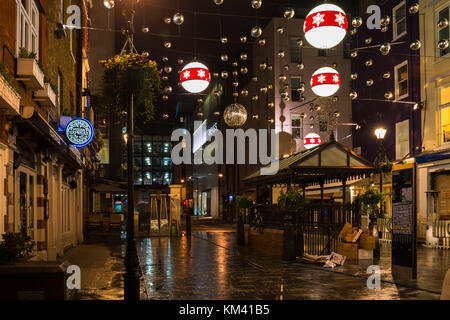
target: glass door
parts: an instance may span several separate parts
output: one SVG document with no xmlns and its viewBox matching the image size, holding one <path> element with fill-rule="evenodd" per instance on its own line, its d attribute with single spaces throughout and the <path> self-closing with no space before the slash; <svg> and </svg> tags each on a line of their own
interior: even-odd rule
<svg viewBox="0 0 450 320">
<path fill-rule="evenodd" d="M 34 175 L 32 175 L 23 171 L 19 171 L 19 202 L 20 224 L 20 231 L 24 234 L 34 239 L 34 215 L 35 211 L 34 204 Z"/>
</svg>

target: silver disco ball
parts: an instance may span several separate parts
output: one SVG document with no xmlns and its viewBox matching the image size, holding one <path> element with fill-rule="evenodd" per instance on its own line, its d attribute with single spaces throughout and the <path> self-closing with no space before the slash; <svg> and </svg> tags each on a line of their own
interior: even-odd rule
<svg viewBox="0 0 450 320">
<path fill-rule="evenodd" d="M 234 127 L 234 128 L 243 126 L 245 123 L 247 119 L 247 112 L 246 108 L 242 105 L 238 103 L 232 103 L 232 104 L 228 106 L 225 110 L 223 115 L 225 123 L 230 127 Z"/>
</svg>

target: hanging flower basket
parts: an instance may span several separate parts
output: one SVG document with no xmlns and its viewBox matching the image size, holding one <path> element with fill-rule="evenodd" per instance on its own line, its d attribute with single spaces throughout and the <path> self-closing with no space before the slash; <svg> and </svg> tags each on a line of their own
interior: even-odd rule
<svg viewBox="0 0 450 320">
<path fill-rule="evenodd" d="M 380 171 L 384 173 L 390 173 L 392 171 L 393 165 L 391 162 L 388 161 L 380 163 L 378 167 L 379 167 Z"/>
<path fill-rule="evenodd" d="M 111 111 L 124 120 L 126 114 L 125 112 L 130 101 L 131 93 L 134 96 L 135 116 L 142 116 L 144 121 L 153 119 L 154 113 L 154 102 L 161 91 L 161 83 L 160 72 L 158 71 L 156 62 L 146 56 L 135 53 L 122 53 L 107 60 L 104 64 L 105 69 L 102 81 L 101 95 L 99 103 L 100 109 L 106 113 Z"/>
</svg>

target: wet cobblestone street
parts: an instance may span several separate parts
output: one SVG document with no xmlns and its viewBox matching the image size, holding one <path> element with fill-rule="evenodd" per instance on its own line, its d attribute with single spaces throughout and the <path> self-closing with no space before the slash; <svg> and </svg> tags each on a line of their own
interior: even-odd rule
<svg viewBox="0 0 450 320">
<path fill-rule="evenodd" d="M 366 287 L 367 277 L 364 270 L 372 263 L 348 264 L 334 270 L 326 269 L 318 265 L 302 264 L 298 262 L 288 263 L 265 256 L 250 253 L 243 249 L 238 250 L 235 245 L 235 234 L 231 232 L 193 232 L 192 238 L 150 238 L 139 241 L 138 247 L 147 295 L 151 299 L 285 299 L 352 299 L 375 300 L 384 299 L 388 300 L 403 299 L 438 299 L 445 271 L 450 265 L 450 252 L 419 248 L 419 275 L 417 280 L 404 282 L 397 286 L 390 271 L 390 249 L 388 245 L 383 246 L 382 258 L 379 262 L 382 272 L 381 290 L 371 290 Z"/>
</svg>

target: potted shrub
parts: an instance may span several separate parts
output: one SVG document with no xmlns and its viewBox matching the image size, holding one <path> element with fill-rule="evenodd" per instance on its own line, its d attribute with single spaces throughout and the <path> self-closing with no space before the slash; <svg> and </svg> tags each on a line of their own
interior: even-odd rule
<svg viewBox="0 0 450 320">
<path fill-rule="evenodd" d="M 19 56 L 17 62 L 17 75 L 19 80 L 23 81 L 28 89 L 37 90 L 42 90 L 44 87 L 44 80 L 45 76 L 44 71 L 41 64 L 38 62 L 36 53 L 28 51 L 26 48 L 20 48 L 19 52 Z"/>
<path fill-rule="evenodd" d="M 18 261 L 23 261 L 29 259 L 33 250 L 35 243 L 30 237 L 25 235 L 21 233 L 9 233 L 9 232 L 2 235 L 3 240 L 0 244 L 0 264 L 6 264 Z"/>
</svg>

